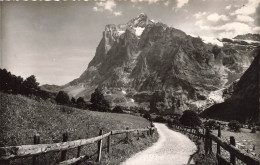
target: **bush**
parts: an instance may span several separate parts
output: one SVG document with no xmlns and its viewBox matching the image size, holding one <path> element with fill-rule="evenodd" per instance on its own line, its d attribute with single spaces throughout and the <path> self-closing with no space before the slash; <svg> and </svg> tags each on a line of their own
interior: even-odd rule
<svg viewBox="0 0 260 165">
<path fill-rule="evenodd" d="M 166 122 L 166 119 L 162 117 L 164 116 L 157 116 L 154 120 L 155 122 L 159 122 L 164 123 Z"/>
<path fill-rule="evenodd" d="M 121 107 L 119 106 L 118 106 L 114 107 L 114 109 L 112 111 L 112 112 L 117 113 L 123 113 L 123 111 Z"/>
<path fill-rule="evenodd" d="M 183 114 L 180 119 L 180 123 L 185 126 L 189 126 L 193 127 L 200 126 L 202 123 L 199 117 L 195 111 L 189 110 L 187 110 L 183 112 Z"/>
<path fill-rule="evenodd" d="M 149 113 L 145 113 L 143 116 L 144 118 L 150 121 L 151 119 L 151 115 Z"/>
<path fill-rule="evenodd" d="M 68 95 L 68 94 L 63 91 L 59 91 L 59 92 L 56 97 L 55 99 L 57 103 L 62 104 L 70 104 L 70 99 Z"/>
<path fill-rule="evenodd" d="M 238 121 L 234 120 L 230 121 L 228 124 L 228 128 L 229 126 L 230 130 L 232 130 L 236 132 L 239 132 L 241 127 L 241 125 Z"/>
<path fill-rule="evenodd" d="M 218 125 L 216 121 L 214 120 L 209 120 L 205 122 L 204 125 L 205 126 L 209 128 L 210 129 L 217 129 L 218 127 Z"/>
</svg>

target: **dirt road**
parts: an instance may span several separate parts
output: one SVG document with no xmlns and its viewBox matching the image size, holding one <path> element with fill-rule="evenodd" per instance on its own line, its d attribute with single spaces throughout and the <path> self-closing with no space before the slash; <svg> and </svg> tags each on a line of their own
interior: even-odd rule
<svg viewBox="0 0 260 165">
<path fill-rule="evenodd" d="M 131 157 L 121 164 L 122 165 L 183 165 L 187 164 L 188 161 L 191 154 L 192 154 L 196 151 L 196 147 L 195 145 L 189 138 L 182 134 L 169 129 L 165 124 L 163 124 L 155 123 L 155 127 L 156 127 L 159 134 L 159 140 L 152 146 L 147 149 L 136 154 Z"/>
</svg>

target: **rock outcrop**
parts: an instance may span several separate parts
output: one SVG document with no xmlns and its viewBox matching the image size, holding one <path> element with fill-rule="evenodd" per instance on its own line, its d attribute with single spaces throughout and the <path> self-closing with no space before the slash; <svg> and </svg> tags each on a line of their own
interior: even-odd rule
<svg viewBox="0 0 260 165">
<path fill-rule="evenodd" d="M 207 109 L 203 112 L 201 114 L 202 117 L 206 117 L 219 119 L 226 120 L 238 120 L 243 122 L 247 120 L 248 121 L 258 121 L 260 117 L 260 99 L 259 101 L 260 95 L 260 51 L 257 56 L 255 58 L 251 65 L 240 79 L 237 84 L 231 97 L 224 102 L 219 104 L 214 105 Z"/>
</svg>

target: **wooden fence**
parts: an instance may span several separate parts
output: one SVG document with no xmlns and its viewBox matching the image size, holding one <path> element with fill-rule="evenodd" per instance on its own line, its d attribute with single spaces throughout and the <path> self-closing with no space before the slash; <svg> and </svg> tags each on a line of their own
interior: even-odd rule
<svg viewBox="0 0 260 165">
<path fill-rule="evenodd" d="M 186 127 L 178 125 L 172 125 L 172 127 L 177 129 L 181 131 L 182 132 L 190 134 L 199 138 L 202 138 L 204 142 L 205 155 L 207 155 L 211 153 L 213 153 L 212 148 L 212 141 L 214 141 L 217 145 L 216 157 L 219 165 L 236 165 L 236 159 L 240 160 L 244 163 L 248 165 L 260 165 L 260 160 L 252 155 L 245 152 L 246 151 L 239 150 L 236 146 L 235 138 L 232 135 L 230 138 L 230 142 L 228 143 L 221 139 L 221 129 L 219 125 L 218 130 L 218 136 L 212 134 L 210 130 L 208 129 L 202 129 L 202 131 L 199 131 L 199 129 L 192 128 L 190 127 Z M 221 154 L 221 147 L 230 153 L 230 159 L 229 161 L 224 158 Z"/>
<path fill-rule="evenodd" d="M 40 136 L 35 134 L 34 139 L 34 145 L 9 146 L 7 147 L 0 147 L 0 163 L 6 164 L 10 164 L 10 161 L 14 159 L 28 157 L 32 156 L 33 157 L 32 162 L 33 165 L 37 165 L 37 156 L 43 154 L 56 151 L 61 151 L 61 157 L 59 165 L 64 165 L 77 164 L 81 162 L 86 161 L 89 157 L 86 155 L 80 156 L 80 151 L 82 146 L 95 143 L 96 141 L 98 144 L 98 149 L 97 147 L 98 153 L 97 151 L 98 154 L 96 162 L 100 162 L 101 161 L 102 149 L 102 142 L 106 137 L 107 139 L 107 152 L 110 153 L 112 149 L 111 146 L 111 141 L 112 135 L 122 134 L 126 134 L 127 141 L 129 137 L 129 133 L 137 133 L 138 139 L 139 139 L 140 132 L 147 132 L 147 136 L 148 135 L 152 136 L 156 128 L 155 127 L 154 128 L 152 123 L 151 122 L 152 127 L 148 127 L 143 129 L 134 129 L 118 130 L 114 130 L 107 133 L 103 134 L 103 130 L 100 130 L 99 135 L 99 136 L 87 139 L 82 139 L 71 141 L 67 141 L 68 139 L 68 134 L 66 133 L 63 134 L 63 140 L 61 143 L 45 144 L 39 144 L 40 142 Z M 78 148 L 77 155 L 77 157 L 69 160 L 66 160 L 66 156 L 67 150 L 72 149 L 74 148 Z"/>
</svg>

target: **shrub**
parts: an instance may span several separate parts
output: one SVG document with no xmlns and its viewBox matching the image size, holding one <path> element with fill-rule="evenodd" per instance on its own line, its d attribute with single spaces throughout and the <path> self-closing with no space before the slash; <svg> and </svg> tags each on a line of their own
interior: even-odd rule
<svg viewBox="0 0 260 165">
<path fill-rule="evenodd" d="M 71 99 L 71 104 L 75 105 L 76 104 L 76 100 L 73 96 Z"/>
<path fill-rule="evenodd" d="M 239 132 L 241 127 L 241 125 L 238 121 L 234 120 L 230 121 L 228 124 L 228 128 L 229 126 L 230 130 L 232 130 L 236 132 Z"/>
<path fill-rule="evenodd" d="M 119 106 L 118 106 L 114 107 L 114 109 L 112 111 L 112 112 L 117 113 L 123 113 L 123 111 L 121 107 Z"/>
<path fill-rule="evenodd" d="M 86 103 L 83 97 L 79 97 L 76 101 L 77 107 L 80 108 L 86 108 Z"/>
<path fill-rule="evenodd" d="M 68 95 L 68 94 L 63 91 L 59 91 L 59 92 L 56 97 L 55 99 L 57 103 L 62 104 L 69 104 L 70 103 L 70 99 Z"/>
<path fill-rule="evenodd" d="M 145 119 L 150 120 L 151 120 L 151 115 L 149 113 L 145 113 L 143 116 Z"/>
<path fill-rule="evenodd" d="M 180 123 L 186 126 L 197 127 L 195 126 L 200 126 L 202 123 L 199 117 L 195 111 L 189 110 L 187 110 L 183 112 L 183 114 L 180 119 Z"/>
<path fill-rule="evenodd" d="M 162 116 L 157 116 L 154 120 L 155 122 L 159 122 L 164 123 L 166 122 L 166 119 Z"/>
<path fill-rule="evenodd" d="M 214 120 L 209 120 L 205 122 L 204 125 L 205 126 L 209 128 L 210 129 L 217 129 L 218 127 L 218 125 L 216 121 Z"/>
</svg>

